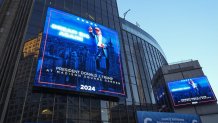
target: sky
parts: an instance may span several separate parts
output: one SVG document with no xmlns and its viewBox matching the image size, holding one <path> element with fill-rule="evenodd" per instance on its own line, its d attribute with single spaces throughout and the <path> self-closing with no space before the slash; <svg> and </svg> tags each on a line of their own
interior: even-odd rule
<svg viewBox="0 0 218 123">
<path fill-rule="evenodd" d="M 127 20 L 135 24 L 138 23 L 142 29 L 146 31 L 155 38 L 162 48 L 166 56 L 168 63 L 172 63 L 191 59 L 195 60 L 199 60 L 199 62 L 212 87 L 212 88 L 215 93 L 216 97 L 218 97 L 218 0 L 117 0 L 118 4 L 119 11 L 120 17 L 123 17 L 123 13 L 129 9 L 131 9 L 126 16 L 126 20 Z"/>
</svg>

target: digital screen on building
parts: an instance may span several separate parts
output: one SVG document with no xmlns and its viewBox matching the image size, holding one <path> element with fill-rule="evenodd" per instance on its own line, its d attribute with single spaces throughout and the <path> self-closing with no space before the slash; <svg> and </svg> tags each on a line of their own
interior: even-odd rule
<svg viewBox="0 0 218 123">
<path fill-rule="evenodd" d="M 171 113 L 155 112 L 139 111 L 137 111 L 137 117 L 138 123 L 201 123 L 200 117 L 197 115 L 187 114 Z"/>
<path fill-rule="evenodd" d="M 216 98 L 210 85 L 208 81 L 207 77 L 199 77 L 197 78 L 192 78 L 186 79 L 170 82 L 168 82 L 168 88 L 170 92 L 171 96 L 173 102 L 175 107 L 180 106 L 197 104 L 202 103 L 215 102 L 216 100 Z"/>
<path fill-rule="evenodd" d="M 120 96 L 125 96 L 124 82 L 123 78 L 121 65 L 119 37 L 117 32 L 104 26 L 100 25 L 96 23 L 71 14 L 58 10 L 52 8 L 48 8 L 44 28 L 38 61 L 38 63 L 34 86 L 38 87 L 42 87 L 58 89 L 71 91 L 88 93 L 119 97 Z"/>
<path fill-rule="evenodd" d="M 156 102 L 160 107 L 160 104 L 163 109 L 163 106 L 166 106 L 166 102 L 167 98 L 166 100 L 166 95 L 165 91 L 164 86 L 160 86 L 155 89 L 154 90 L 154 91 Z"/>
</svg>

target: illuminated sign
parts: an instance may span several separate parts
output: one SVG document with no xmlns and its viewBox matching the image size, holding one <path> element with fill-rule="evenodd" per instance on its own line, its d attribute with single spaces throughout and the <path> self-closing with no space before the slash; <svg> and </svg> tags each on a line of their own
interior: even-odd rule
<svg viewBox="0 0 218 123">
<path fill-rule="evenodd" d="M 154 90 L 154 92 L 157 104 L 160 105 L 164 106 L 166 103 L 165 99 L 166 101 L 166 94 L 164 88 L 164 86 L 159 86 L 158 88 Z"/>
<path fill-rule="evenodd" d="M 198 115 L 187 114 L 171 113 L 154 112 L 141 111 L 137 111 L 137 117 L 138 123 L 201 123 L 201 121 Z"/>
<path fill-rule="evenodd" d="M 121 64 L 120 57 L 120 47 L 119 40 L 117 32 L 101 25 L 62 11 L 51 8 L 48 8 L 44 28 L 38 61 L 38 63 L 34 86 L 39 87 L 51 88 L 70 91 L 79 92 L 89 93 L 112 96 L 125 96 L 124 82 L 122 74 Z"/>
<path fill-rule="evenodd" d="M 76 31 L 76 30 L 65 27 L 60 25 L 53 24 L 52 23 L 50 27 L 55 30 L 58 30 L 59 31 L 58 35 L 66 38 L 73 39 L 71 40 L 83 41 L 83 38 L 89 39 L 90 38 L 89 34 L 84 34 L 86 33 Z"/>
<path fill-rule="evenodd" d="M 179 106 L 197 104 L 202 103 L 215 102 L 216 100 L 216 98 L 208 81 L 206 77 L 200 77 L 196 78 L 192 78 L 186 79 L 170 82 L 168 82 L 168 88 L 171 94 L 172 100 L 174 104 L 175 107 Z"/>
</svg>

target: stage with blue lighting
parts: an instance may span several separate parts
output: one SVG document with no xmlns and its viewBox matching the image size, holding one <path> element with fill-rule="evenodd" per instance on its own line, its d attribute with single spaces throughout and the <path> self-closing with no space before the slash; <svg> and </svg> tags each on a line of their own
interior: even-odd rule
<svg viewBox="0 0 218 123">
<path fill-rule="evenodd" d="M 38 61 L 38 63 L 34 86 L 41 87 L 80 92 L 95 94 L 105 95 L 118 97 L 121 96 L 125 96 L 124 82 L 122 72 L 122 68 L 120 55 L 120 47 L 118 33 L 115 31 L 99 24 L 65 12 L 51 8 L 48 8 L 44 28 Z"/>
<path fill-rule="evenodd" d="M 186 79 L 170 82 L 168 82 L 168 88 L 170 92 L 172 99 L 173 102 L 175 107 L 187 105 L 191 105 L 203 103 L 216 102 L 216 98 L 212 89 L 208 81 L 207 77 L 202 77 L 192 78 Z"/>
</svg>

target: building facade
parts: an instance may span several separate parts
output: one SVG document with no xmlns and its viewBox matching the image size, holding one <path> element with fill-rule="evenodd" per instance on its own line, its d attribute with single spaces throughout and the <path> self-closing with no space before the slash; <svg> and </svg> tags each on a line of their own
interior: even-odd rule
<svg viewBox="0 0 218 123">
<path fill-rule="evenodd" d="M 185 61 L 162 66 L 155 75 L 152 82 L 153 84 L 153 88 L 157 102 L 158 108 L 159 111 L 164 112 L 171 112 L 188 114 L 197 115 L 200 117 L 202 123 L 209 123 L 207 122 L 213 123 L 217 122 L 218 109 L 217 108 L 217 100 L 207 78 L 202 69 L 202 68 L 197 60 L 187 60 L 189 61 Z"/>
<path fill-rule="evenodd" d="M 119 17 L 116 0 L 30 0 L 24 0 L 20 1 L 12 0 L 4 0 L 0 2 L 1 11 L 0 16 L 0 37 L 1 41 L 0 50 L 0 54 L 2 57 L 0 60 L 0 114 L 2 123 L 31 123 L 35 122 L 62 123 L 119 123 L 127 122 L 131 123 L 136 122 L 135 112 L 141 110 L 146 111 L 158 111 L 153 92 L 151 82 L 154 75 L 160 66 L 167 63 L 163 52 L 157 42 L 150 35 L 133 24 Z M 36 71 L 39 45 L 42 39 L 41 33 L 43 30 L 46 17 L 46 12 L 48 7 L 54 8 L 86 19 L 100 24 L 117 31 L 119 36 L 121 47 L 121 58 L 127 96 L 126 98 L 121 98 L 117 101 L 86 96 L 78 95 L 42 92 L 33 92 L 33 84 Z"/>
</svg>

